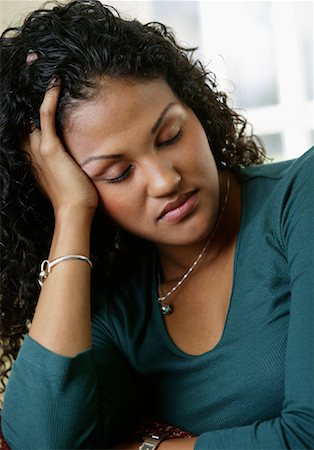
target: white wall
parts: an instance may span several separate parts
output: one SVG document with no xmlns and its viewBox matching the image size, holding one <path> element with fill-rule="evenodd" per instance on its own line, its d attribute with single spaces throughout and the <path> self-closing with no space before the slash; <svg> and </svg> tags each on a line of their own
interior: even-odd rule
<svg viewBox="0 0 314 450">
<path fill-rule="evenodd" d="M 234 107 L 238 108 L 254 126 L 254 131 L 264 139 L 269 155 L 277 160 L 290 158 L 300 155 L 313 144 L 314 137 L 313 100 L 313 3 L 309 1 L 223 1 L 199 1 L 163 0 L 131 1 L 109 0 L 104 3 L 113 5 L 123 14 L 131 18 L 135 17 L 142 21 L 159 20 L 174 28 L 180 40 L 187 45 L 200 47 L 196 54 L 217 75 L 220 86 L 230 95 Z M 0 0 L 2 9 L 0 29 L 14 24 L 29 11 L 40 6 L 43 2 L 36 0 Z"/>
</svg>

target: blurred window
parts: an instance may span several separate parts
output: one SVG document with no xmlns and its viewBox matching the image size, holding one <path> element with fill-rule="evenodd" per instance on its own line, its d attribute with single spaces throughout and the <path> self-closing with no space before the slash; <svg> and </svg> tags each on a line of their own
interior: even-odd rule
<svg viewBox="0 0 314 450">
<path fill-rule="evenodd" d="M 300 0 L 288 1 L 234 1 L 148 0 L 137 1 L 113 0 L 103 0 L 103 3 L 115 6 L 122 15 L 131 18 L 136 18 L 143 22 L 161 21 L 173 29 L 181 44 L 198 48 L 194 55 L 216 74 L 219 85 L 231 98 L 233 107 L 240 109 L 254 127 L 254 133 L 263 137 L 269 154 L 277 160 L 293 158 L 301 154 L 313 144 L 313 20 L 313 2 Z M 14 24 L 29 11 L 41 6 L 44 0 L 30 0 L 24 1 L 0 0 L 2 8 L 1 29 Z"/>
<path fill-rule="evenodd" d="M 281 134 L 270 134 L 266 135 L 261 135 L 259 136 L 262 140 L 265 146 L 265 147 L 268 151 L 268 156 L 271 158 L 269 162 L 277 161 L 282 160 L 283 155 L 282 142 L 282 138 Z"/>
<path fill-rule="evenodd" d="M 306 85 L 306 95 L 309 100 L 313 100 L 313 66 L 314 68 L 313 55 L 314 52 L 313 47 L 313 3 L 309 1 L 303 1 L 299 2 L 295 2 L 295 9 L 296 15 L 295 15 L 298 39 L 298 43 L 300 50 L 300 56 L 302 61 L 302 65 L 304 68 L 303 72 L 305 79 L 304 81 Z M 312 20 L 309 19 L 312 17 Z"/>
</svg>

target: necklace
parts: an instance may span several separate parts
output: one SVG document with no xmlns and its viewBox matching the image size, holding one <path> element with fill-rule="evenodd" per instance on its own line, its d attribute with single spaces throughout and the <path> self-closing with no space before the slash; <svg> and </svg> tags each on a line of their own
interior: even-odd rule
<svg viewBox="0 0 314 450">
<path fill-rule="evenodd" d="M 171 304 L 166 304 L 164 303 L 184 282 L 192 272 L 199 263 L 206 251 L 215 233 L 219 226 L 225 211 L 226 205 L 228 201 L 229 196 L 230 182 L 229 173 L 227 173 L 227 182 L 226 191 L 222 208 L 219 216 L 216 222 L 215 226 L 210 235 L 206 243 L 199 254 L 190 267 L 179 280 L 174 287 L 173 287 L 164 295 L 162 295 L 161 286 L 160 271 L 158 271 L 158 294 L 159 296 L 157 300 L 160 306 L 160 310 L 163 315 L 169 315 L 173 313 L 173 308 Z"/>
</svg>

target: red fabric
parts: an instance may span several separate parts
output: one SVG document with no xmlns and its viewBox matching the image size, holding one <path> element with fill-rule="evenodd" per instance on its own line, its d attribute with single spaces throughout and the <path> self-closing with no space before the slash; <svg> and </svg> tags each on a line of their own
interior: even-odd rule
<svg viewBox="0 0 314 450">
<path fill-rule="evenodd" d="M 145 439 L 144 438 L 153 433 L 166 435 L 166 439 L 181 438 L 189 438 L 194 437 L 194 435 L 177 427 L 164 422 L 160 420 L 144 419 L 134 434 L 134 438 L 140 442 Z"/>
<path fill-rule="evenodd" d="M 10 450 L 10 449 L 4 438 L 2 434 L 1 425 L 1 415 L 0 417 L 0 450 Z"/>
<path fill-rule="evenodd" d="M 154 433 L 159 434 L 165 434 L 167 439 L 180 438 L 190 438 L 194 436 L 194 435 L 177 427 L 168 424 L 162 421 L 149 419 L 145 419 L 140 425 L 134 434 L 133 439 L 141 442 L 149 435 Z M 10 448 L 6 442 L 2 434 L 1 427 L 1 415 L 0 417 L 0 450 L 10 450 Z"/>
</svg>

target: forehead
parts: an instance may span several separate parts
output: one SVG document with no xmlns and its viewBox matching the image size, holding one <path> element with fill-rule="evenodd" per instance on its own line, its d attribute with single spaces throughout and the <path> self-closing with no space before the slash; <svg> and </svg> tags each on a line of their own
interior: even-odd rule
<svg viewBox="0 0 314 450">
<path fill-rule="evenodd" d="M 113 131 L 117 126 L 120 130 L 122 125 L 127 126 L 132 123 L 135 119 L 153 117 L 164 107 L 167 102 L 178 100 L 170 87 L 165 81 L 160 79 L 152 80 L 144 80 L 136 81 L 128 79 L 111 79 L 105 78 L 100 81 L 94 97 L 90 100 L 79 101 L 69 112 L 66 118 L 65 123 L 64 130 L 68 133 L 79 130 L 92 122 L 96 124 L 100 121 Z"/>
<path fill-rule="evenodd" d="M 93 99 L 78 102 L 68 114 L 65 120 L 63 131 L 64 142 L 69 152 L 79 164 L 85 161 L 88 157 L 115 153 L 120 155 L 140 148 L 144 140 L 151 136 L 150 131 L 161 113 L 169 103 L 179 101 L 167 83 L 162 80 L 145 81 L 134 82 L 114 79 L 108 82 L 104 81 L 100 84 L 97 93 Z"/>
</svg>

